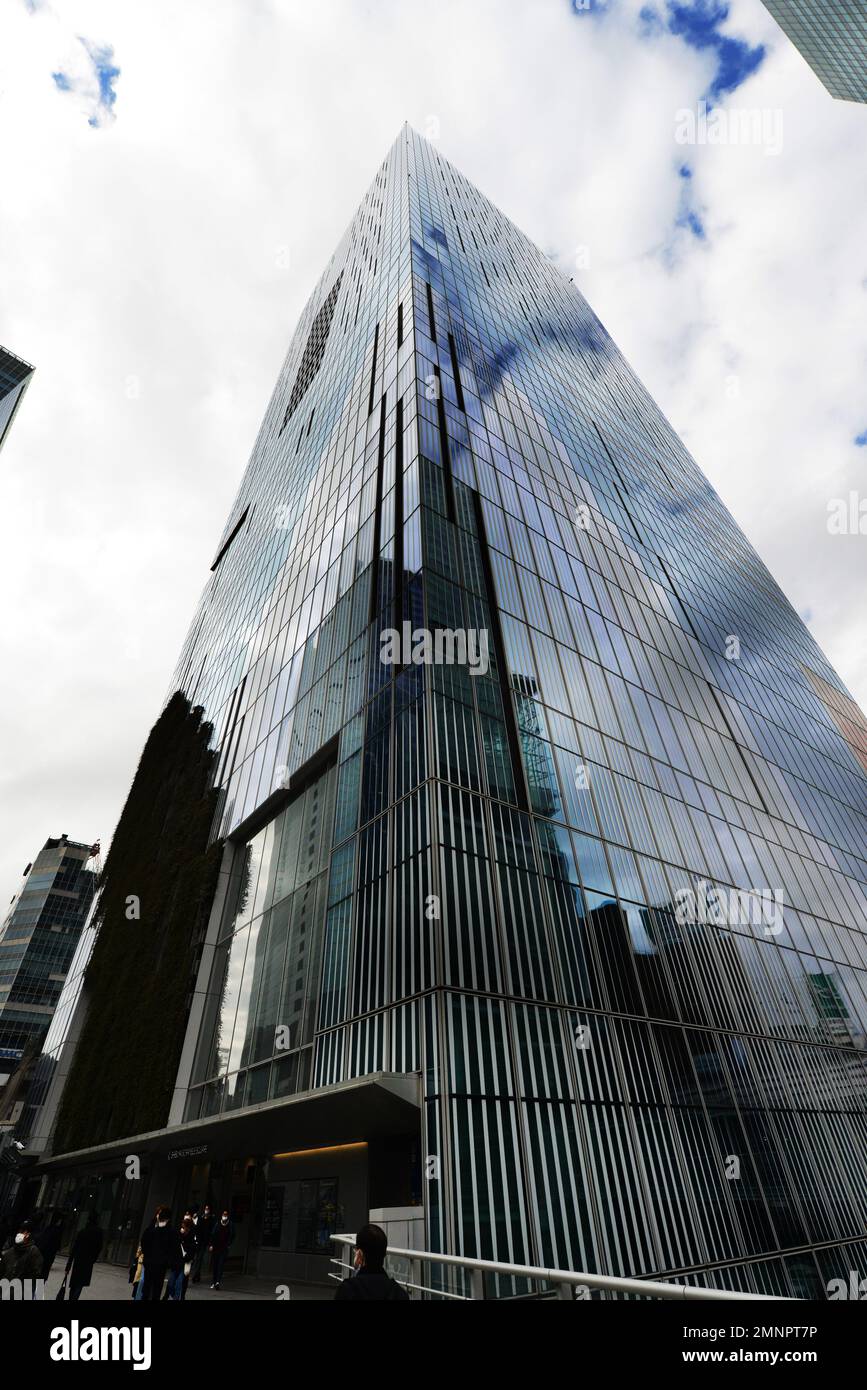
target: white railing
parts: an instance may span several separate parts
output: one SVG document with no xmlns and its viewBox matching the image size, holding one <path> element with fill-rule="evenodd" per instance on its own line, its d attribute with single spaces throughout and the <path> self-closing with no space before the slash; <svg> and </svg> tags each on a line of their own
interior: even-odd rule
<svg viewBox="0 0 867 1390">
<path fill-rule="evenodd" d="M 599 1290 L 625 1295 L 673 1300 L 709 1301 L 732 1300 L 789 1301 L 782 1296 L 713 1289 L 678 1283 L 669 1283 L 514 1264 L 389 1246 L 388 1258 L 408 1261 L 409 1278 L 398 1277 L 397 1282 L 419 1295 L 430 1294 L 440 1298 L 464 1300 L 485 1299 L 485 1275 L 552 1285 L 558 1299 L 573 1301 L 576 1297 L 575 1290 Z M 418 1282 L 422 1267 L 434 1265 L 468 1271 L 470 1293 L 458 1293 Z M 336 1234 L 330 1239 L 344 1249 L 354 1247 L 355 1236 L 347 1234 Z M 332 1259 L 331 1263 L 351 1274 L 352 1266 L 343 1259 Z M 330 1278 L 337 1280 L 344 1276 L 331 1273 Z"/>
</svg>

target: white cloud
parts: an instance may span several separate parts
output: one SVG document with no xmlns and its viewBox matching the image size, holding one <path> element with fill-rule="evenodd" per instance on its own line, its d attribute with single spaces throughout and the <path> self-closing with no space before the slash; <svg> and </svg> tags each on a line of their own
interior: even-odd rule
<svg viewBox="0 0 867 1390">
<path fill-rule="evenodd" d="M 867 425 L 865 393 L 867 246 L 864 152 L 867 108 L 833 101 L 756 0 L 736 0 L 728 29 L 774 48 L 763 67 L 728 103 L 783 111 L 784 147 L 775 158 L 754 147 L 700 146 L 687 151 L 707 242 L 675 226 L 682 195 L 674 113 L 697 102 L 713 75 L 714 60 L 671 35 L 637 39 L 638 0 L 624 0 L 599 22 L 573 16 L 568 0 L 438 0 L 186 0 L 185 4 L 67 0 L 55 14 L 8 3 L 0 14 L 0 120 L 4 196 L 0 341 L 38 367 L 0 460 L 0 511 L 6 522 L 0 569 L 5 620 L 0 641 L 0 890 L 12 894 L 19 871 L 49 833 L 108 840 L 166 686 L 299 311 L 402 122 L 439 118 L 441 151 L 564 266 L 586 245 L 590 264 L 575 275 L 582 290 L 748 534 L 856 696 L 867 698 L 864 590 L 866 538 L 828 536 L 827 499 L 864 486 L 864 454 L 852 441 Z M 117 119 L 94 129 L 50 75 L 68 65 L 79 36 L 113 49 Z"/>
</svg>

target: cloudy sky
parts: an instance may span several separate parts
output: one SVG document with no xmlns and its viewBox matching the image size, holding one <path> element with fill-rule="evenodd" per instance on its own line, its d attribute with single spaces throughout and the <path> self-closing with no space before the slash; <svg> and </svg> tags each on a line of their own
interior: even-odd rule
<svg viewBox="0 0 867 1390">
<path fill-rule="evenodd" d="M 828 534 L 828 501 L 867 492 L 867 106 L 833 101 L 757 0 L 609 0 L 315 0 L 0 0 L 0 341 L 38 369 L 0 458 L 0 670 L 0 902 L 48 834 L 109 841 L 145 737 L 157 713 L 298 314 L 403 120 L 409 120 L 575 278 L 862 705 L 867 701 L 867 536 Z M 703 99 L 713 112 L 752 111 L 758 140 L 711 142 L 697 117 L 695 144 L 678 141 Z"/>
</svg>

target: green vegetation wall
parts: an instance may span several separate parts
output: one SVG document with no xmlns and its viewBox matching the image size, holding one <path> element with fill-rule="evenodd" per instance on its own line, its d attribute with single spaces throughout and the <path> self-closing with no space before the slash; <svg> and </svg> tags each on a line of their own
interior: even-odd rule
<svg viewBox="0 0 867 1390">
<path fill-rule="evenodd" d="M 217 794 L 209 786 L 214 754 L 208 750 L 211 728 L 181 693 L 175 693 L 150 733 L 104 866 L 98 912 L 99 932 L 85 980 L 87 1015 L 65 1089 L 54 1138 L 54 1153 L 67 1152 L 161 1127 L 166 1123 L 186 1027 L 192 982 L 218 876 L 223 844 L 207 845 Z"/>
</svg>

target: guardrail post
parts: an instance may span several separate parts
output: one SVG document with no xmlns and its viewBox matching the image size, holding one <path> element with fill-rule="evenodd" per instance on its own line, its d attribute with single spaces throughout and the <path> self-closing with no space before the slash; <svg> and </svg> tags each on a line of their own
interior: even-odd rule
<svg viewBox="0 0 867 1390">
<path fill-rule="evenodd" d="M 558 1286 L 557 1296 L 558 1300 L 573 1301 L 573 1290 L 572 1285 L 565 1283 L 560 1283 Z"/>
<path fill-rule="evenodd" d="M 470 1296 L 474 1300 L 478 1299 L 483 1300 L 485 1296 L 484 1289 L 484 1276 L 482 1271 L 477 1269 L 470 1270 L 470 1287 L 471 1291 Z"/>
</svg>

